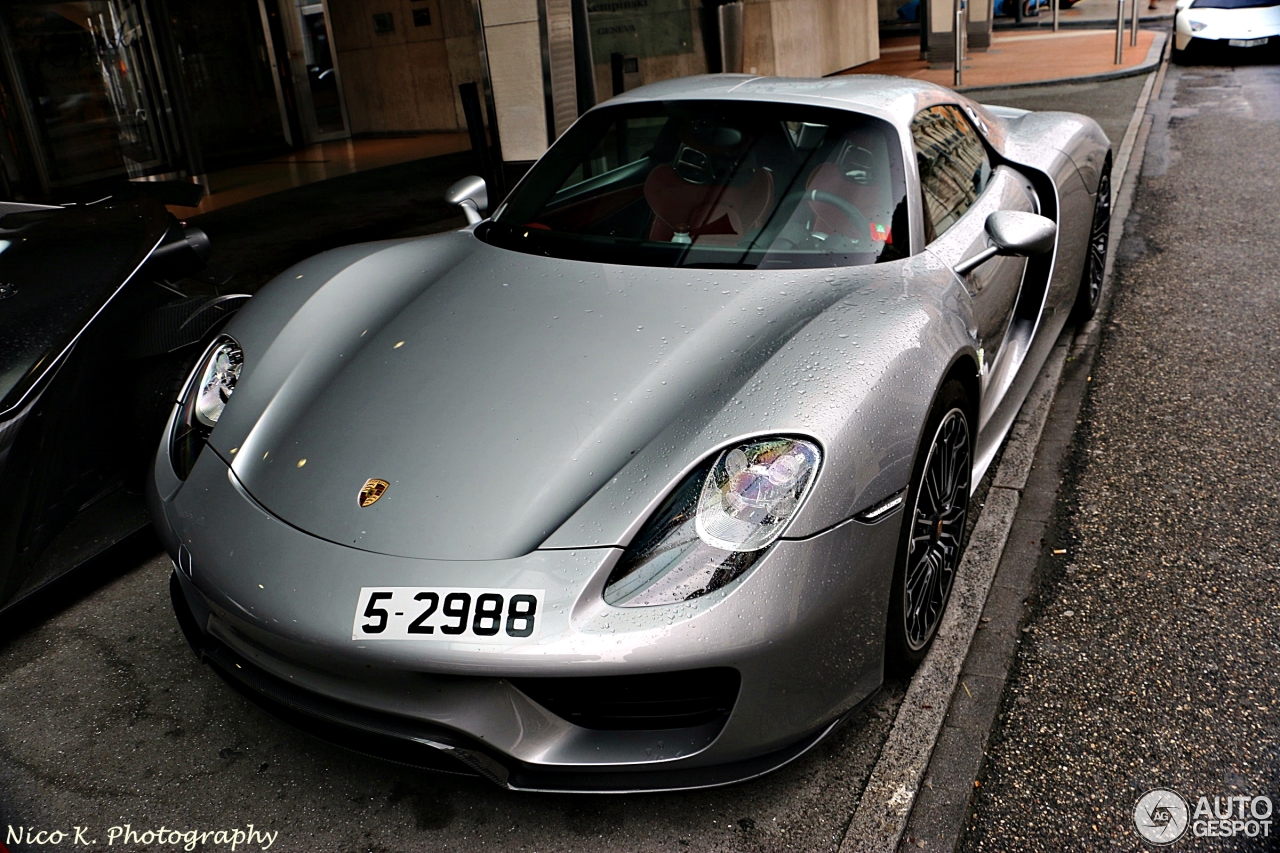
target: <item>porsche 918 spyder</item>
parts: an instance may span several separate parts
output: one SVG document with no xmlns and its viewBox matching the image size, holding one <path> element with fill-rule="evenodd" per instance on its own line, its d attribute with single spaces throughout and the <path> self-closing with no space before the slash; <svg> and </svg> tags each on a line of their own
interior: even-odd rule
<svg viewBox="0 0 1280 853">
<path fill-rule="evenodd" d="M 545 154 L 490 216 L 483 181 L 463 181 L 450 192 L 472 223 L 448 234 L 335 248 L 295 266 L 263 289 L 228 325 L 187 382 L 155 459 L 151 506 L 176 567 L 171 584 L 177 615 L 192 645 L 234 685 L 276 714 L 356 749 L 403 761 L 466 767 L 512 789 L 615 792 L 712 786 L 754 777 L 800 757 L 878 689 L 887 667 L 910 668 L 924 657 L 939 626 L 961 556 L 970 499 L 1068 317 L 1088 318 L 1099 304 L 1111 202 L 1109 140 L 1086 116 L 989 107 L 927 82 L 870 76 L 804 80 L 715 75 L 648 85 L 589 110 Z"/>
</svg>

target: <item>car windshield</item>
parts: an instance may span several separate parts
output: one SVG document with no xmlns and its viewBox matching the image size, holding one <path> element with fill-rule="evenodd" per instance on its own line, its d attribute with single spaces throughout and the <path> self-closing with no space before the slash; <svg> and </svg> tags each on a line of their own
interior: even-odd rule
<svg viewBox="0 0 1280 853">
<path fill-rule="evenodd" d="M 1280 6 L 1280 0 L 1194 0 L 1190 5 L 1193 8 L 1207 8 L 1230 9 L 1270 7 Z"/>
<path fill-rule="evenodd" d="M 897 133 L 888 122 L 856 113 L 798 105 L 741 102 L 673 101 L 621 105 L 588 112 L 547 152 L 477 235 L 494 245 L 544 256 L 656 267 L 799 268 L 868 264 L 897 259 L 908 254 L 906 192 Z"/>
</svg>

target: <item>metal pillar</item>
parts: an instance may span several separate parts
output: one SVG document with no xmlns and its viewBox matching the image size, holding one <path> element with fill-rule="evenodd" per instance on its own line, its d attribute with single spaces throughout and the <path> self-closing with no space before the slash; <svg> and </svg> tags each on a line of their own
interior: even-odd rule
<svg viewBox="0 0 1280 853">
<path fill-rule="evenodd" d="M 962 68 L 963 62 L 964 4 L 963 0 L 955 0 L 954 43 L 955 55 L 954 64 L 954 78 L 953 85 L 957 87 L 962 86 L 963 75 Z"/>
<path fill-rule="evenodd" d="M 1116 36 L 1115 59 L 1115 64 L 1118 65 L 1122 64 L 1123 58 L 1124 5 L 1124 0 L 1117 0 Z M 1134 0 L 1135 4 L 1138 0 Z"/>
<path fill-rule="evenodd" d="M 1139 20 L 1139 13 L 1140 5 L 1139 0 L 1132 0 L 1131 23 L 1130 46 L 1136 46 L 1138 42 Z"/>
</svg>

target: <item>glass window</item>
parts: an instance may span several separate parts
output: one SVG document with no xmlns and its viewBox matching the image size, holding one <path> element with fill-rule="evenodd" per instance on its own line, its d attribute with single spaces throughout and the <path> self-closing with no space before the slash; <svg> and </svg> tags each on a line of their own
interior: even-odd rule
<svg viewBox="0 0 1280 853">
<path fill-rule="evenodd" d="M 324 7 L 322 3 L 299 0 L 297 9 L 300 18 L 303 50 L 310 92 L 315 134 L 345 133 L 347 129 L 343 115 L 332 51 L 330 47 Z M 426 25 L 430 25 L 430 8 L 414 9 L 414 26 L 418 26 L 419 13 L 426 13 Z"/>
<path fill-rule="evenodd" d="M 911 128 L 920 176 L 926 243 L 931 242 L 954 224 L 983 192 L 991 174 L 991 165 L 983 143 L 957 106 L 936 106 L 922 111 L 913 120 Z"/>
<path fill-rule="evenodd" d="M 131 3 L 92 2 L 8 5 L 3 11 L 15 59 L 29 94 L 33 117 L 41 135 L 51 183 L 61 185 L 125 174 L 138 177 L 159 164 L 162 152 L 155 125 L 160 113 L 151 100 L 156 88 L 151 82 L 150 48 L 139 7 Z"/>
<path fill-rule="evenodd" d="M 642 117 L 612 123 L 592 151 L 577 164 L 561 186 L 557 194 L 571 194 L 577 189 L 586 190 L 582 182 L 607 174 L 644 158 L 653 147 L 665 123 L 662 117 Z"/>
<path fill-rule="evenodd" d="M 166 0 L 181 71 L 181 79 L 190 107 L 192 129 L 200 146 L 205 171 L 214 171 L 287 151 L 260 9 L 255 0 Z"/>
<path fill-rule="evenodd" d="M 622 105 L 589 112 L 547 152 L 478 235 L 493 244 L 520 251 L 557 257 L 659 267 L 796 268 L 870 264 L 907 255 L 906 195 L 897 132 L 888 122 L 855 113 L 797 105 L 704 101 L 675 101 Z"/>
</svg>

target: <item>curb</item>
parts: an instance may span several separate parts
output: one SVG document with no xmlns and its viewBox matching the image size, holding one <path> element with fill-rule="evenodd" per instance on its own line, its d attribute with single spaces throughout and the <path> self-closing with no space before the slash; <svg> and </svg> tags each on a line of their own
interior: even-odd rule
<svg viewBox="0 0 1280 853">
<path fill-rule="evenodd" d="M 1110 246 L 1098 315 L 1078 330 L 1065 329 L 1060 335 L 1013 426 L 958 570 L 952 597 L 933 646 L 913 678 L 839 847 L 839 853 L 896 853 L 905 836 L 912 846 L 954 851 L 959 844 L 987 742 L 1021 635 L 1018 629 L 1040 551 L 1040 539 L 1057 498 L 1059 465 L 1066 452 L 1111 298 L 1110 281 L 1118 247 L 1137 183 L 1150 119 L 1144 116 L 1152 99 L 1158 97 L 1167 65 L 1162 65 L 1143 88 L 1116 159 Z M 1151 50 L 1159 63 L 1164 42 L 1160 40 Z M 1068 393 L 1057 397 L 1060 382 Z"/>
<path fill-rule="evenodd" d="M 1146 57 L 1140 65 L 1119 70 L 1093 74 L 1026 82 L 955 88 L 952 90 L 966 94 L 977 93 L 984 91 L 1028 88 L 1041 86 L 1091 82 L 1102 82 L 1145 74 L 1155 70 L 1161 64 L 1165 45 L 1168 40 L 1168 33 L 1157 32 Z"/>
<path fill-rule="evenodd" d="M 1052 400 L 1035 460 L 1025 484 L 1024 498 L 984 610 L 980 639 L 971 647 L 960 677 L 965 692 L 952 694 L 949 711 L 926 773 L 923 790 L 910 817 L 900 849 L 925 848 L 953 853 L 960 845 L 970 813 L 970 801 L 983 768 L 986 748 L 1003 699 L 1007 678 L 1023 634 L 1020 629 L 1029 611 L 1025 602 L 1033 591 L 1039 561 L 1044 555 L 1043 539 L 1052 517 L 1061 480 L 1061 468 L 1073 441 L 1076 419 L 1086 391 L 1113 292 L 1108 286 L 1096 316 L 1071 336 L 1065 334 L 1059 343 L 1069 345 L 1062 371 L 1061 392 Z M 1123 180 L 1117 185 L 1111 236 L 1117 250 L 1136 190 L 1152 120 L 1146 113 L 1160 95 L 1167 64 L 1147 82 L 1126 133 L 1114 168 Z M 1112 252 L 1106 272 L 1109 283 L 1116 255 Z"/>
</svg>

